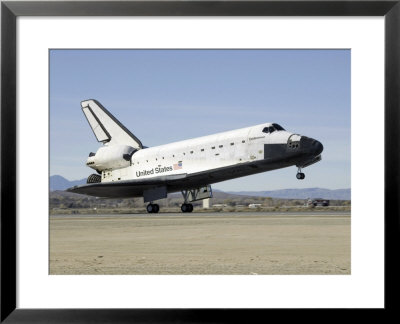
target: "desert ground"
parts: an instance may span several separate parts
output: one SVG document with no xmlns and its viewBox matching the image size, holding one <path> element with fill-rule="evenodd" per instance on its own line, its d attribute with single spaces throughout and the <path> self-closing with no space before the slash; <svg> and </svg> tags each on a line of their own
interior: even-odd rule
<svg viewBox="0 0 400 324">
<path fill-rule="evenodd" d="M 344 212 L 283 213 L 243 212 L 241 213 L 194 213 L 190 214 L 174 213 L 110 215 L 60 215 L 50 216 L 50 238 L 49 271 L 50 275 L 76 274 L 129 274 L 133 275 L 172 274 L 176 275 L 193 274 L 218 274 L 227 275 L 231 274 L 256 275 L 291 274 L 334 275 L 351 273 L 351 254 L 350 245 L 351 222 L 350 213 Z"/>
</svg>

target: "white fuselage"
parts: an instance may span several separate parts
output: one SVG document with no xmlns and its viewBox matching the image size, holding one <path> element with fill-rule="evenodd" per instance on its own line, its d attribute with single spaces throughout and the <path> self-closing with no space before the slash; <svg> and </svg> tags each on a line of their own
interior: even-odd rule
<svg viewBox="0 0 400 324">
<path fill-rule="evenodd" d="M 244 163 L 259 161 L 264 159 L 264 144 L 286 144 L 292 133 L 285 131 L 277 131 L 270 133 L 262 133 L 263 128 L 272 124 L 268 123 L 250 127 L 177 142 L 150 148 L 140 149 L 133 154 L 128 167 L 124 167 L 110 168 L 102 171 L 101 182 L 107 182 L 149 178 L 167 175 L 184 174 L 188 175 L 199 172 L 237 165 Z M 298 141 L 301 136 L 294 135 Z"/>
</svg>

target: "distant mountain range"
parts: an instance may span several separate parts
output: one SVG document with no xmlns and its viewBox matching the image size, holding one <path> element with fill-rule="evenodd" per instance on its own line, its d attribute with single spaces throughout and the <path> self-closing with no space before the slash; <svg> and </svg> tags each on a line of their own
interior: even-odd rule
<svg viewBox="0 0 400 324">
<path fill-rule="evenodd" d="M 334 190 L 321 188 L 305 188 L 303 189 L 287 189 L 268 191 L 250 191 L 230 192 L 227 193 L 237 194 L 235 195 L 256 196 L 269 197 L 273 198 L 292 199 L 321 198 L 335 200 L 351 200 L 351 189 L 338 189 Z"/>
<path fill-rule="evenodd" d="M 351 189 L 338 189 L 334 190 L 321 188 L 306 188 L 302 189 L 287 189 L 267 191 L 241 191 L 237 192 L 233 191 L 225 192 L 228 194 L 246 196 L 256 196 L 276 198 L 287 199 L 296 199 L 321 198 L 335 200 L 351 200 Z M 64 190 L 68 188 L 86 183 L 86 178 L 78 180 L 70 181 L 59 175 L 54 175 L 50 177 L 50 191 L 60 190 Z M 214 190 L 215 194 L 221 195 L 222 191 L 218 190 Z"/>
<path fill-rule="evenodd" d="M 50 191 L 60 190 L 64 190 L 71 187 L 78 185 L 85 184 L 86 182 L 86 178 L 78 180 L 70 181 L 59 175 L 52 175 L 54 176 L 50 176 Z"/>
</svg>

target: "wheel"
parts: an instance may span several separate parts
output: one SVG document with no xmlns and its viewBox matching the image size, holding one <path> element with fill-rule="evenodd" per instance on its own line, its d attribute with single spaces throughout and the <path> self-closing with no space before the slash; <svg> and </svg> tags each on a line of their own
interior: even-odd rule
<svg viewBox="0 0 400 324">
<path fill-rule="evenodd" d="M 154 211 L 152 212 L 157 213 L 159 212 L 159 205 L 157 204 L 153 204 L 153 207 Z"/>
<path fill-rule="evenodd" d="M 154 205 L 152 204 L 148 204 L 146 208 L 147 212 L 149 213 L 153 213 L 154 211 Z"/>
<path fill-rule="evenodd" d="M 188 211 L 186 212 L 192 212 L 193 210 L 193 205 L 191 204 L 187 204 L 188 206 Z"/>
<path fill-rule="evenodd" d="M 185 203 L 181 205 L 181 211 L 184 213 L 188 212 L 189 209 L 188 204 Z"/>
<path fill-rule="evenodd" d="M 305 174 L 303 173 L 297 173 L 296 176 L 297 179 L 301 180 L 305 178 Z"/>
</svg>

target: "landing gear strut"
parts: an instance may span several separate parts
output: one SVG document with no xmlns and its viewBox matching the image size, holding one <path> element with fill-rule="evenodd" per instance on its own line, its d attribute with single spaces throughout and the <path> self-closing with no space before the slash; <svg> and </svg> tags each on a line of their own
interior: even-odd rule
<svg viewBox="0 0 400 324">
<path fill-rule="evenodd" d="M 146 209 L 148 213 L 158 213 L 159 211 L 159 206 L 160 205 L 151 203 L 147 205 Z"/>
<path fill-rule="evenodd" d="M 181 210 L 184 213 L 189 212 L 189 213 L 193 211 L 193 205 L 189 203 L 184 203 L 183 205 L 182 203 Z"/>
<path fill-rule="evenodd" d="M 299 180 L 303 180 L 305 178 L 305 174 L 301 172 L 301 168 L 299 166 L 298 171 L 296 175 L 296 178 Z"/>
<path fill-rule="evenodd" d="M 184 213 L 191 212 L 193 211 L 193 206 L 190 202 L 197 201 L 205 199 L 212 198 L 212 190 L 210 185 L 200 187 L 182 190 L 181 191 L 184 201 L 184 202 L 181 207 L 181 211 Z"/>
</svg>

